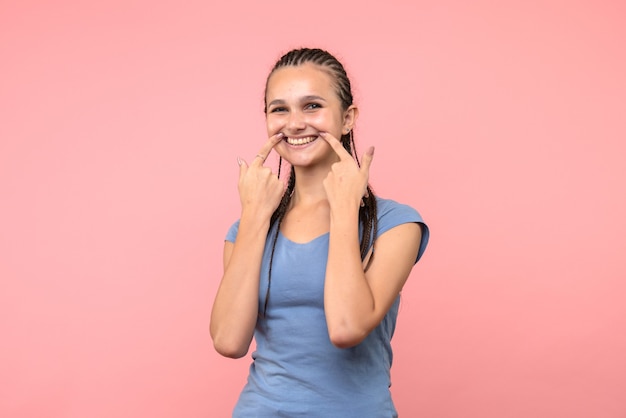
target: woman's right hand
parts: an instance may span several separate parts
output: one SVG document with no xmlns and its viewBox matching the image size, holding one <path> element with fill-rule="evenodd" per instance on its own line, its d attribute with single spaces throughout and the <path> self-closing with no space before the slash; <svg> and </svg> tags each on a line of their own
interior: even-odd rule
<svg viewBox="0 0 626 418">
<path fill-rule="evenodd" d="M 269 154 L 276 144 L 278 144 L 284 137 L 282 133 L 278 133 L 268 139 L 249 166 L 243 159 L 238 159 L 240 169 L 238 187 L 242 208 L 242 214 L 249 212 L 250 215 L 265 217 L 269 219 L 279 204 L 285 189 L 284 183 L 272 172 L 270 168 L 263 165 Z"/>
</svg>

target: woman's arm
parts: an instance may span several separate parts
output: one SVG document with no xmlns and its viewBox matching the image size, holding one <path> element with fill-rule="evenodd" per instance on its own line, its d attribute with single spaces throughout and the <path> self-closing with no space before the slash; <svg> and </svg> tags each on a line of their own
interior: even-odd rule
<svg viewBox="0 0 626 418">
<path fill-rule="evenodd" d="M 211 316 L 210 331 L 215 349 L 223 356 L 237 358 L 244 356 L 247 352 L 251 342 L 258 313 L 258 296 L 260 269 L 262 256 L 269 225 L 269 219 L 265 221 L 241 217 L 239 229 L 235 243 L 226 241 L 224 247 L 224 273 L 214 301 Z"/>
<path fill-rule="evenodd" d="M 265 159 L 273 147 L 283 138 L 279 135 L 274 135 L 263 146 L 249 167 L 245 162 L 240 161 L 239 189 L 242 211 L 237 236 L 234 243 L 226 242 L 224 248 L 224 273 L 217 292 L 211 314 L 210 331 L 216 351 L 227 357 L 239 358 L 247 353 L 252 339 L 258 313 L 258 295 L 260 270 L 265 243 L 270 224 L 271 215 L 278 206 L 284 190 L 284 185 L 271 170 L 263 165 Z"/>
<path fill-rule="evenodd" d="M 345 348 L 359 344 L 381 321 L 392 305 L 405 283 L 417 257 L 421 238 L 421 227 L 416 223 L 407 223 L 399 225 L 387 231 L 377 238 L 375 255 L 367 272 L 364 272 L 358 240 L 358 223 L 348 221 L 344 216 L 331 216 L 329 255 L 326 272 L 324 300 L 326 317 L 331 342 L 338 347 Z"/>
<path fill-rule="evenodd" d="M 380 235 L 376 241 L 376 252 L 368 271 L 364 272 L 360 251 L 358 227 L 358 213 L 361 200 L 366 191 L 370 167 L 373 157 L 373 148 L 369 149 L 363 157 L 361 167 L 358 167 L 354 160 L 337 139 L 327 133 L 320 135 L 331 145 L 341 160 L 334 164 L 323 184 L 330 204 L 330 231 L 328 260 L 326 270 L 324 294 L 324 304 L 329 336 L 333 344 L 342 348 L 351 347 L 361 342 L 382 320 L 401 290 L 416 260 L 421 239 L 421 227 L 415 223 L 401 224 Z"/>
</svg>

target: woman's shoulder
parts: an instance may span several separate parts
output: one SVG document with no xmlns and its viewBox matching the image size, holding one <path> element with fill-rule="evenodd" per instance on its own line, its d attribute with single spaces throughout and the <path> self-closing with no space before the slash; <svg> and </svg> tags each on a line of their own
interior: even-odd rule
<svg viewBox="0 0 626 418">
<path fill-rule="evenodd" d="M 416 261 L 420 259 L 428 243 L 430 232 L 428 227 L 421 215 L 416 209 L 409 205 L 398 202 L 394 200 L 377 197 L 377 209 L 378 227 L 377 231 L 379 236 L 385 232 L 399 225 L 407 223 L 416 223 L 420 225 L 422 231 L 420 248 Z"/>
<path fill-rule="evenodd" d="M 389 218 L 394 218 L 398 217 L 403 218 L 410 218 L 406 222 L 424 222 L 419 212 L 414 208 L 408 204 L 400 203 L 391 199 L 382 198 L 377 196 L 376 198 L 377 202 L 377 210 L 379 222 L 384 219 Z"/>
<path fill-rule="evenodd" d="M 234 242 L 236 238 L 238 231 L 239 224 L 240 220 L 238 219 L 232 224 L 228 230 L 226 235 L 225 240 L 230 242 Z"/>
</svg>

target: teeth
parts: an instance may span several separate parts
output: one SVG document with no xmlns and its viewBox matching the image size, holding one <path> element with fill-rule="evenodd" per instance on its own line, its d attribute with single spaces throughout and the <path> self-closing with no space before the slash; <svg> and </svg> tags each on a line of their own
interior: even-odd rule
<svg viewBox="0 0 626 418">
<path fill-rule="evenodd" d="M 291 138 L 287 137 L 286 141 L 291 145 L 303 145 L 311 142 L 317 138 L 316 136 L 309 136 L 311 137 L 299 138 Z"/>
</svg>

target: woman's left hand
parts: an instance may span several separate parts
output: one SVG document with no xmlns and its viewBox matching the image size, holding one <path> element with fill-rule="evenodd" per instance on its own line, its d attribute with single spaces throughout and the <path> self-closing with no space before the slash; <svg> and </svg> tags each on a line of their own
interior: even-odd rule
<svg viewBox="0 0 626 418">
<path fill-rule="evenodd" d="M 339 161 L 333 164 L 330 171 L 324 180 L 323 183 L 331 208 L 345 207 L 349 208 L 354 207 L 358 208 L 361 204 L 363 196 L 367 196 L 367 188 L 370 168 L 374 152 L 374 147 L 370 147 L 362 157 L 360 168 L 357 164 L 355 160 L 335 137 L 327 132 L 320 132 L 320 136 L 327 141 L 339 157 Z"/>
</svg>

